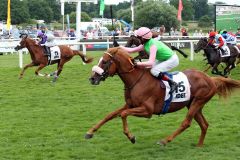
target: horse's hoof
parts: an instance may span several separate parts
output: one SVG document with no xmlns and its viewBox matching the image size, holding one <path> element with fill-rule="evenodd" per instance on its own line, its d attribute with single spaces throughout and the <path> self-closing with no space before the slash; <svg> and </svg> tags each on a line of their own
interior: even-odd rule
<svg viewBox="0 0 240 160">
<path fill-rule="evenodd" d="M 157 144 L 162 146 L 166 146 L 167 142 L 164 140 L 159 140 L 161 141 L 157 142 Z"/>
<path fill-rule="evenodd" d="M 135 136 L 134 136 L 130 138 L 131 143 L 134 144 L 135 144 L 136 140 Z"/>
<path fill-rule="evenodd" d="M 85 139 L 89 139 L 93 138 L 93 134 L 88 134 L 88 132 L 85 136 Z"/>
</svg>

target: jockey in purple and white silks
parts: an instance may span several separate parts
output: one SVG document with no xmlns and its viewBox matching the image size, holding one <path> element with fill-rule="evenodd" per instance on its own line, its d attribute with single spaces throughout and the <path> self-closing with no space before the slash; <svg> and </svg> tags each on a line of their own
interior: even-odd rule
<svg viewBox="0 0 240 160">
<path fill-rule="evenodd" d="M 167 46 L 163 43 L 162 42 L 152 38 L 152 33 L 150 29 L 146 27 L 140 27 L 135 33 L 137 37 L 141 40 L 141 45 L 138 46 L 134 48 L 130 48 L 122 46 L 119 46 L 124 49 L 129 53 L 131 53 L 138 52 L 144 50 L 149 54 L 149 58 L 148 61 L 144 62 L 137 62 L 137 66 L 150 67 L 151 69 L 150 71 L 152 75 L 162 80 L 168 81 L 169 84 L 171 88 L 170 92 L 172 93 L 176 89 L 178 84 L 171 79 L 166 72 L 169 71 L 175 67 L 179 64 L 179 60 L 177 55 Z"/>
</svg>

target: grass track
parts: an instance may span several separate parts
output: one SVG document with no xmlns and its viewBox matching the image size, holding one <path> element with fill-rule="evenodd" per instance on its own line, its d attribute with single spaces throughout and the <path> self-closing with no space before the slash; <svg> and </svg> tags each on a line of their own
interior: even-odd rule
<svg viewBox="0 0 240 160">
<path fill-rule="evenodd" d="M 24 78 L 20 80 L 17 79 L 20 71 L 18 67 L 18 55 L 12 55 L 0 56 L 0 159 L 37 160 L 50 160 L 87 159 L 109 160 L 114 159 L 120 160 L 124 159 L 139 160 L 143 159 L 154 160 L 159 159 L 170 160 L 174 159 L 185 160 L 231 160 L 240 159 L 240 110 L 239 106 L 240 98 L 239 92 L 234 93 L 231 98 L 226 101 L 219 101 L 218 97 L 214 97 L 204 108 L 204 114 L 210 124 L 204 147 L 200 148 L 195 147 L 199 137 L 200 131 L 199 126 L 194 121 L 189 129 L 179 136 L 165 147 L 158 146 L 156 142 L 173 132 L 181 123 L 186 113 L 186 109 L 164 116 L 154 116 L 150 119 L 131 117 L 128 118 L 130 131 L 137 137 L 136 144 L 132 145 L 122 132 L 122 124 L 120 118 L 114 119 L 101 128 L 91 140 L 85 140 L 84 136 L 88 129 L 98 122 L 108 113 L 123 105 L 123 84 L 117 76 L 109 78 L 98 86 L 91 86 L 88 80 L 92 66 L 96 64 L 98 59 L 102 54 L 102 52 L 89 52 L 88 55 L 96 57 L 94 63 L 89 65 L 83 65 L 79 57 L 74 57 L 74 59 L 66 64 L 60 77 L 57 83 L 53 86 L 50 80 L 42 77 L 36 77 L 34 74 L 35 67 L 27 70 Z M 176 70 L 181 70 L 189 68 L 197 68 L 201 70 L 206 67 L 201 54 L 196 54 L 194 62 L 181 58 L 180 65 Z M 240 79 L 240 69 L 238 68 L 233 71 L 231 77 L 235 79 Z M 50 66 L 43 70 L 43 74 L 55 70 L 56 66 Z M 24 55 L 24 64 L 30 61 L 30 57 Z"/>
</svg>

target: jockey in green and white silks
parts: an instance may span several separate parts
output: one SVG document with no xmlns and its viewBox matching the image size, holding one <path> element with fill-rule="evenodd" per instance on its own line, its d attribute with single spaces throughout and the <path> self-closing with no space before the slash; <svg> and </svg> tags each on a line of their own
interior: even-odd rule
<svg viewBox="0 0 240 160">
<path fill-rule="evenodd" d="M 175 67 L 178 66 L 179 62 L 178 56 L 167 46 L 163 43 L 162 42 L 152 38 L 152 33 L 150 29 L 146 27 L 140 27 L 135 33 L 137 36 L 141 41 L 142 45 L 140 45 L 134 48 L 130 48 L 121 46 L 120 47 L 126 50 L 130 53 L 138 52 L 144 50 L 149 54 L 149 58 L 148 61 L 144 62 L 137 62 L 137 66 L 151 67 L 151 74 L 156 77 L 163 80 L 168 81 L 171 88 L 171 92 L 172 92 L 177 88 L 177 84 L 169 77 L 167 75 L 165 72 L 169 71 Z"/>
</svg>

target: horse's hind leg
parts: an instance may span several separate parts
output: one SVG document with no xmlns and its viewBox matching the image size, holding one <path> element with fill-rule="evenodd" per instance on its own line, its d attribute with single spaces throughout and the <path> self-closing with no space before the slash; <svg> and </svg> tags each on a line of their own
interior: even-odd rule
<svg viewBox="0 0 240 160">
<path fill-rule="evenodd" d="M 197 112 L 194 118 L 197 122 L 201 128 L 201 133 L 198 144 L 197 146 L 200 147 L 202 146 L 207 132 L 208 126 L 209 126 L 208 123 L 204 117 L 201 110 L 198 112 Z"/>
<path fill-rule="evenodd" d="M 178 129 L 172 134 L 163 140 L 160 141 L 161 144 L 166 145 L 167 143 L 172 141 L 176 136 L 180 134 L 184 131 L 189 127 L 190 127 L 192 120 L 195 116 L 198 111 L 203 107 L 206 102 L 204 101 L 199 101 L 201 100 L 196 101 L 196 99 L 191 105 L 185 119 L 184 120 Z"/>
<path fill-rule="evenodd" d="M 111 119 L 115 118 L 120 115 L 121 112 L 127 108 L 126 104 L 125 106 L 109 114 L 102 120 L 98 122 L 95 126 L 88 130 L 87 134 L 85 136 L 86 139 L 89 139 L 93 137 L 94 133 L 95 132 L 103 125 L 110 120 L 113 120 Z"/>
<path fill-rule="evenodd" d="M 24 73 L 27 68 L 30 67 L 34 66 L 34 65 L 33 61 L 32 63 L 25 65 L 21 72 L 19 76 L 19 79 L 23 78 Z"/>
<path fill-rule="evenodd" d="M 70 60 L 70 59 L 63 61 L 62 59 L 58 64 L 57 72 L 54 77 L 52 82 L 56 82 L 58 77 L 59 77 L 60 73 L 62 72 L 63 66 L 66 62 Z"/>
</svg>

